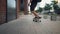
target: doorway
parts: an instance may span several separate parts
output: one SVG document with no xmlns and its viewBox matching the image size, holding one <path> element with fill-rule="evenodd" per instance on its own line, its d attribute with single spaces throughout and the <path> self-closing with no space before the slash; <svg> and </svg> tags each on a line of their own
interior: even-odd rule
<svg viewBox="0 0 60 34">
<path fill-rule="evenodd" d="M 12 20 L 16 19 L 16 1 L 14 0 L 7 0 L 7 22 Z"/>
<path fill-rule="evenodd" d="M 28 8 L 27 4 L 28 0 L 7 0 L 7 20 L 8 22 L 16 19 L 20 17 L 21 11 L 23 14 L 27 14 Z"/>
</svg>

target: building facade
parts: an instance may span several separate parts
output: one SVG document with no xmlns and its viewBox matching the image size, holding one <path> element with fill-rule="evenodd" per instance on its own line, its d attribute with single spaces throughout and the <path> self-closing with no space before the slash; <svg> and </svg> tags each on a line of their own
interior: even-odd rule
<svg viewBox="0 0 60 34">
<path fill-rule="evenodd" d="M 9 8 L 9 4 L 8 0 L 0 0 L 0 24 L 6 23 L 12 20 L 17 19 L 18 19 L 20 15 L 19 15 L 21 3 L 21 0 L 14 0 L 15 2 L 15 9 L 10 7 Z M 27 5 L 28 0 L 23 0 L 24 4 L 24 14 L 27 14 L 28 9 L 27 11 L 28 7 L 28 3 Z M 12 3 L 13 2 L 11 2 L 11 3 Z M 10 1 L 11 1 L 11 0 L 10 0 Z"/>
</svg>

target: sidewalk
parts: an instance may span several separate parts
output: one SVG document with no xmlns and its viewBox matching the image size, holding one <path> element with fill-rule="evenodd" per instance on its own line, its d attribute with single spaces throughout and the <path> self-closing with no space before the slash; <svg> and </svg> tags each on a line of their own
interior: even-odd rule
<svg viewBox="0 0 60 34">
<path fill-rule="evenodd" d="M 0 26 L 0 34 L 60 34 L 60 21 L 50 21 L 50 19 L 49 18 L 45 19 L 43 18 L 42 17 L 41 22 L 37 23 L 39 22 L 35 22 L 31 21 L 33 20 L 33 15 L 24 15 L 20 16 L 20 18 L 16 20 L 14 20 L 5 24 L 1 25 Z M 43 15 L 40 16 L 43 17 Z"/>
</svg>

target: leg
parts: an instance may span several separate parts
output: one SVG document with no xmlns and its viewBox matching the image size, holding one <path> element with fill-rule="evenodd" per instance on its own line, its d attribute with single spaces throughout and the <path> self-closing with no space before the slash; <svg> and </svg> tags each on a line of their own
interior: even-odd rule
<svg viewBox="0 0 60 34">
<path fill-rule="evenodd" d="M 32 13 L 33 13 L 35 17 L 39 17 L 40 16 L 36 13 L 38 12 L 32 11 Z"/>
<path fill-rule="evenodd" d="M 30 7 L 30 9 L 34 15 L 35 17 L 39 17 L 39 16 L 35 10 L 34 12 L 35 6 L 36 8 L 37 3 L 32 3 Z"/>
<path fill-rule="evenodd" d="M 34 15 L 36 17 L 32 19 L 34 20 L 32 21 L 38 22 L 41 17 L 38 16 L 40 15 L 36 14 L 38 13 L 34 11 L 35 8 L 37 4 L 32 4 L 30 7 L 30 9 Z"/>
</svg>

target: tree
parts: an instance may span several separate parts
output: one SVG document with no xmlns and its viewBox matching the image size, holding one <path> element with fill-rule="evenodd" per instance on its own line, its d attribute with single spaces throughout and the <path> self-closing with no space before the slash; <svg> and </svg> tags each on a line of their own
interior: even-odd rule
<svg viewBox="0 0 60 34">
<path fill-rule="evenodd" d="M 37 11 L 41 13 L 43 9 L 44 8 L 39 7 Z"/>
<path fill-rule="evenodd" d="M 46 4 L 44 8 L 44 10 L 49 10 L 49 12 L 51 8 L 52 9 L 51 5 L 47 4 Z"/>
<path fill-rule="evenodd" d="M 60 13 L 60 7 L 56 4 L 59 2 L 55 1 L 52 1 L 51 5 L 53 5 L 54 11 L 56 13 Z"/>
<path fill-rule="evenodd" d="M 51 5 L 53 5 L 54 10 L 60 9 L 59 8 L 57 4 L 59 2 L 55 1 L 52 1 Z"/>
</svg>

